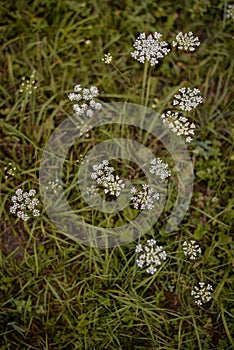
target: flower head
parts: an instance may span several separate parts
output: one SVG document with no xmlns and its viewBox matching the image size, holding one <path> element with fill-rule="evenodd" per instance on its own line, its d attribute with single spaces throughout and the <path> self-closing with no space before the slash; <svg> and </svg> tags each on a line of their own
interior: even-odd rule
<svg viewBox="0 0 234 350">
<path fill-rule="evenodd" d="M 91 179 L 96 181 L 97 185 L 101 187 L 103 187 L 105 195 L 106 194 L 110 193 L 109 194 L 117 197 L 119 196 L 121 191 L 125 186 L 126 185 L 122 182 L 124 181 L 119 178 L 119 176 L 114 174 L 114 168 L 109 165 L 109 161 L 105 160 L 102 161 L 102 162 L 93 166 L 94 171 L 91 175 Z"/>
<path fill-rule="evenodd" d="M 229 4 L 231 5 L 228 5 L 226 16 L 227 19 L 234 19 L 234 4 Z"/>
<path fill-rule="evenodd" d="M 168 45 L 165 41 L 161 41 L 162 34 L 156 32 L 152 35 L 146 36 L 146 34 L 145 33 L 141 33 L 133 45 L 135 49 L 135 51 L 131 53 L 131 56 L 135 59 L 139 61 L 140 63 L 144 63 L 145 61 L 149 61 L 152 67 L 158 63 L 158 58 L 162 58 L 169 53 L 170 49 L 167 48 L 167 44 Z"/>
<path fill-rule="evenodd" d="M 167 112 L 161 115 L 164 124 L 166 125 L 174 132 L 179 136 L 181 135 L 185 136 L 185 140 L 188 144 L 189 143 L 193 140 L 191 136 L 192 135 L 194 135 L 194 130 L 196 127 L 194 123 L 190 123 L 187 118 L 182 116 L 177 112 L 167 111 Z"/>
<path fill-rule="evenodd" d="M 178 46 L 178 50 L 179 49 L 187 51 L 193 51 L 195 50 L 195 46 L 199 46 L 200 44 L 198 37 L 194 37 L 193 33 L 191 31 L 187 33 L 185 33 L 179 32 L 176 37 L 176 41 L 173 41 L 172 44 L 174 46 Z"/>
<path fill-rule="evenodd" d="M 190 88 L 183 87 L 179 89 L 180 94 L 178 94 L 174 95 L 173 106 L 178 105 L 181 110 L 188 111 L 192 110 L 192 109 L 197 107 L 197 106 L 203 102 L 202 98 L 200 95 L 200 90 L 196 88 L 192 89 Z"/>
<path fill-rule="evenodd" d="M 183 251 L 185 256 L 189 257 L 190 260 L 194 260 L 197 256 L 199 254 L 201 254 L 201 249 L 199 245 L 195 243 L 197 242 L 193 240 L 189 241 L 191 242 L 186 242 L 186 240 L 183 244 Z"/>
<path fill-rule="evenodd" d="M 22 189 L 17 189 L 14 196 L 13 195 L 11 199 L 13 203 L 13 205 L 10 209 L 10 213 L 16 214 L 16 215 L 24 221 L 26 221 L 31 217 L 28 215 L 31 211 L 33 216 L 39 216 L 41 212 L 37 209 L 34 208 L 39 205 L 39 201 L 37 198 L 33 198 L 36 194 L 36 190 L 32 189 L 28 192 L 23 192 Z"/>
<path fill-rule="evenodd" d="M 166 260 L 167 255 L 162 246 L 160 246 L 156 245 L 156 241 L 153 239 L 149 239 L 151 240 L 147 240 L 147 244 L 146 245 L 142 247 L 142 245 L 138 244 L 135 251 L 136 253 L 140 253 L 139 257 L 136 261 L 137 265 L 141 268 L 145 265 L 147 267 L 146 272 L 149 274 L 154 274 L 157 270 L 157 266 L 160 266 L 162 263 L 162 261 Z"/>
<path fill-rule="evenodd" d="M 17 170 L 15 166 L 11 163 L 13 162 L 9 162 L 7 165 L 7 166 L 4 167 L 5 179 L 6 179 L 10 176 L 14 177 Z"/>
<path fill-rule="evenodd" d="M 166 179 L 167 177 L 171 176 L 171 171 L 166 168 L 168 168 L 168 164 L 161 162 L 163 161 L 159 158 L 155 158 L 150 161 L 151 166 L 149 170 L 150 172 L 150 173 L 154 174 L 162 179 Z"/>
<path fill-rule="evenodd" d="M 213 289 L 212 285 L 208 284 L 206 286 L 204 282 L 199 282 L 199 286 L 195 286 L 191 293 L 192 296 L 194 296 L 196 304 L 201 306 L 204 303 L 208 302 L 211 298 L 211 293 L 213 290 Z"/>
<path fill-rule="evenodd" d="M 146 184 L 142 184 L 142 189 L 141 191 L 137 189 L 137 188 L 133 186 L 130 191 L 132 195 L 131 200 L 135 209 L 147 210 L 151 210 L 154 208 L 154 204 L 155 200 L 159 200 L 159 195 L 158 193 L 154 193 L 156 192 Z"/>
<path fill-rule="evenodd" d="M 60 188 L 62 188 L 62 187 L 59 180 L 57 179 L 54 180 L 56 181 L 49 181 L 48 183 L 48 187 L 47 185 L 46 190 L 49 192 L 53 192 L 54 194 L 58 194 L 57 193 Z"/>
<path fill-rule="evenodd" d="M 97 186 L 93 184 L 94 185 L 92 185 L 88 187 L 86 192 L 89 197 L 92 198 L 98 195 L 98 190 Z"/>
<path fill-rule="evenodd" d="M 102 59 L 102 61 L 106 64 L 110 64 L 111 63 L 113 58 L 110 53 L 104 54 L 104 57 Z"/>
<path fill-rule="evenodd" d="M 19 90 L 19 92 L 23 93 L 26 92 L 29 94 L 33 94 L 31 93 L 38 88 L 37 87 L 35 84 L 36 83 L 35 79 L 36 71 L 33 71 L 29 79 L 26 79 L 26 77 L 23 77 L 22 80 L 21 86 Z"/>
<path fill-rule="evenodd" d="M 69 94 L 68 97 L 70 101 L 75 102 L 73 106 L 73 110 L 77 116 L 81 116 L 85 114 L 87 117 L 91 117 L 94 115 L 94 111 L 96 110 L 100 110 L 102 107 L 102 105 L 94 100 L 99 94 L 98 88 L 92 85 L 90 89 L 86 88 L 82 88 L 81 85 L 76 85 L 74 88 L 74 92 Z"/>
</svg>

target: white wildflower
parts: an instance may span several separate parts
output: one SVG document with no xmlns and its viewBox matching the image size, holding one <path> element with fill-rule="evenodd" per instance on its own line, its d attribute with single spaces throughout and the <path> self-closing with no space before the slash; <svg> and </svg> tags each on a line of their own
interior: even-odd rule
<svg viewBox="0 0 234 350">
<path fill-rule="evenodd" d="M 3 168 L 5 173 L 5 179 L 6 179 L 10 176 L 14 177 L 16 173 L 16 169 L 17 170 L 15 166 L 11 163 L 13 162 L 10 162 L 7 164 L 8 165 Z"/>
<path fill-rule="evenodd" d="M 86 191 L 87 195 L 91 198 L 94 197 L 98 195 L 98 189 L 96 185 L 92 185 L 86 189 L 87 193 Z"/>
<path fill-rule="evenodd" d="M 88 160 L 87 155 L 80 154 L 79 157 L 79 158 L 76 162 L 79 164 L 83 164 L 87 162 L 88 164 L 89 162 L 89 158 Z"/>
<path fill-rule="evenodd" d="M 27 78 L 25 77 L 22 78 L 22 82 L 20 87 L 19 92 L 23 93 L 26 92 L 29 94 L 32 94 L 33 91 L 37 89 L 35 78 L 36 73 L 34 70 L 29 79 L 25 79 Z"/>
<path fill-rule="evenodd" d="M 91 86 L 90 89 L 86 88 L 82 88 L 81 85 L 76 85 L 74 88 L 74 92 L 70 93 L 68 96 L 69 100 L 73 102 L 77 102 L 72 106 L 74 111 L 77 116 L 83 116 L 84 114 L 89 118 L 93 116 L 95 111 L 99 111 L 102 107 L 102 105 L 94 100 L 94 98 L 98 97 L 99 93 L 98 88 L 94 86 Z"/>
<path fill-rule="evenodd" d="M 213 290 L 213 289 L 212 285 L 208 284 L 206 286 L 204 282 L 199 282 L 199 287 L 197 286 L 195 286 L 191 293 L 192 297 L 193 295 L 195 299 L 195 303 L 200 306 L 204 303 L 208 302 L 211 298 L 211 293 Z"/>
<path fill-rule="evenodd" d="M 41 212 L 37 209 L 34 208 L 39 205 L 39 201 L 37 198 L 33 198 L 36 194 L 36 190 L 32 189 L 28 192 L 23 192 L 22 189 L 17 189 L 14 196 L 13 195 L 11 199 L 14 205 L 10 207 L 10 213 L 11 213 L 15 214 L 24 221 L 26 221 L 31 217 L 28 215 L 31 211 L 33 216 L 39 216 Z"/>
<path fill-rule="evenodd" d="M 146 184 L 142 184 L 142 190 L 138 190 L 137 188 L 133 186 L 130 191 L 130 192 L 133 196 L 132 195 L 131 200 L 135 209 L 147 210 L 151 210 L 154 208 L 155 200 L 159 200 L 159 195 L 158 193 L 154 193 L 156 192 Z"/>
<path fill-rule="evenodd" d="M 57 193 L 60 188 L 62 188 L 60 181 L 57 179 L 54 180 L 56 181 L 50 181 L 48 182 L 48 186 L 46 186 L 46 190 L 49 192 L 53 192 L 54 194 L 58 194 Z"/>
<path fill-rule="evenodd" d="M 159 61 L 157 59 L 162 58 L 170 52 L 170 49 L 167 48 L 168 44 L 164 41 L 161 41 L 162 34 L 156 32 L 152 35 L 147 36 L 147 38 L 145 33 L 141 33 L 133 45 L 135 49 L 135 51 L 131 53 L 131 56 L 135 59 L 139 61 L 140 63 L 144 63 L 145 61 L 149 61 L 151 65 L 152 66 L 156 65 Z"/>
<path fill-rule="evenodd" d="M 106 64 L 110 64 L 111 63 L 113 58 L 110 53 L 104 54 L 104 57 L 102 59 L 102 61 Z"/>
<path fill-rule="evenodd" d="M 163 120 L 163 123 L 179 136 L 183 135 L 184 137 L 185 135 L 185 140 L 188 144 L 189 143 L 193 140 L 191 136 L 192 135 L 194 135 L 194 130 L 196 127 L 194 123 L 190 123 L 187 118 L 182 116 L 177 112 L 168 111 L 160 116 Z"/>
<path fill-rule="evenodd" d="M 174 95 L 173 106 L 178 105 L 178 107 L 182 110 L 186 111 L 190 111 L 194 108 L 195 108 L 200 104 L 203 102 L 202 98 L 200 95 L 200 90 L 196 88 L 192 89 L 190 88 L 183 87 L 179 89 L 180 94 L 178 94 Z"/>
<path fill-rule="evenodd" d="M 105 160 L 100 163 L 93 166 L 94 171 L 91 175 L 91 179 L 96 181 L 97 185 L 103 187 L 104 193 L 106 194 L 110 193 L 109 194 L 117 197 L 120 195 L 121 191 L 125 186 L 126 185 L 122 182 L 124 181 L 119 178 L 119 176 L 114 174 L 114 168 L 110 166 L 108 161 L 106 160 Z"/>
<path fill-rule="evenodd" d="M 196 241 L 192 240 L 190 242 L 186 242 L 186 240 L 183 244 L 183 251 L 185 256 L 189 257 L 190 260 L 194 260 L 197 256 L 197 255 L 201 254 L 201 249 L 199 245 L 200 244 L 196 244 Z"/>
<path fill-rule="evenodd" d="M 156 245 L 156 241 L 153 239 L 149 239 L 151 240 L 147 240 L 147 245 L 143 246 L 139 243 L 136 247 L 135 253 L 141 253 L 136 261 L 137 265 L 141 268 L 145 265 L 147 267 L 146 272 L 149 274 L 153 274 L 157 271 L 157 267 L 161 265 L 162 261 L 166 260 L 167 256 L 166 252 L 164 251 L 162 246 L 160 246 Z"/>
<path fill-rule="evenodd" d="M 228 5 L 227 9 L 226 18 L 229 19 L 233 19 L 234 21 L 234 4 L 229 4 L 231 5 Z"/>
<path fill-rule="evenodd" d="M 176 37 L 176 41 L 173 41 L 172 44 L 173 46 L 177 46 L 178 44 L 178 49 L 184 50 L 187 51 L 194 51 L 196 46 L 199 46 L 200 44 L 198 37 L 195 37 L 193 33 L 191 31 L 187 33 L 185 33 L 179 32 Z"/>
<path fill-rule="evenodd" d="M 168 164 L 161 162 L 163 161 L 159 158 L 155 158 L 150 161 L 151 166 L 149 170 L 150 172 L 150 173 L 154 174 L 162 179 L 166 179 L 167 177 L 171 176 L 171 171 L 166 168 L 168 168 Z"/>
</svg>

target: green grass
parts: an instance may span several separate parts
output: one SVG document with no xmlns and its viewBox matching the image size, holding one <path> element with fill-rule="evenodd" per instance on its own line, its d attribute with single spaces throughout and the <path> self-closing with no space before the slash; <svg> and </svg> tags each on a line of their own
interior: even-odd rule
<svg viewBox="0 0 234 350">
<path fill-rule="evenodd" d="M 1 191 L 0 276 L 0 349 L 47 349 L 77 349 L 140 350 L 147 349 L 180 350 L 232 349 L 234 345 L 233 297 L 233 245 L 232 236 L 234 223 L 233 206 L 233 143 L 234 137 L 233 116 L 233 68 L 234 64 L 233 33 L 233 20 L 226 20 L 225 13 L 229 2 L 216 0 L 207 2 L 201 0 L 176 2 L 164 1 L 102 1 L 34 0 L 26 2 L 22 0 L 5 2 L 0 0 L 1 35 L 0 128 L 1 159 L 0 164 Z M 39 193 L 39 170 L 43 149 L 56 127 L 72 113 L 72 106 L 67 97 L 77 83 L 85 87 L 96 85 L 100 92 L 100 101 L 142 103 L 150 107 L 153 103 L 157 104 L 156 110 L 160 112 L 169 106 L 173 94 L 190 79 L 190 86 L 201 89 L 204 102 L 191 117 L 197 125 L 195 141 L 189 147 L 194 165 L 194 190 L 189 209 L 180 226 L 168 235 L 164 228 L 175 202 L 177 179 L 175 171 L 168 186 L 167 201 L 158 222 L 141 240 L 154 237 L 167 250 L 168 258 L 152 277 L 136 266 L 135 242 L 113 248 L 100 249 L 83 245 L 63 235 L 53 224 L 41 204 L 42 215 L 25 223 L 9 212 L 12 197 L 16 189 L 22 186 L 26 190 L 34 187 Z M 63 175 L 64 189 L 73 209 L 89 223 L 105 227 L 126 223 L 137 214 L 132 209 L 121 214 L 103 214 L 96 210 L 91 211 L 77 190 L 77 159 L 98 144 L 113 137 L 125 137 L 140 142 L 174 166 L 167 151 L 154 137 L 132 127 L 109 127 L 92 130 L 87 138 L 83 137 L 71 148 L 65 162 Z M 143 66 L 130 57 L 133 42 L 140 32 L 161 32 L 165 41 L 170 41 L 180 31 L 191 31 L 200 38 L 201 46 L 189 57 L 181 51 L 174 51 L 157 66 L 148 70 L 145 94 L 142 89 Z M 190 290 L 202 280 L 213 285 L 214 291 L 211 301 L 201 307 L 194 303 Z M 202 255 L 194 261 L 187 261 L 181 251 L 182 242 L 187 239 L 196 239 L 202 248 Z M 113 163 L 124 178 L 144 180 L 144 176 L 133 163 L 117 161 Z M 29 77 L 35 71 L 37 88 L 31 95 L 19 92 L 23 76 Z M 111 52 L 116 68 L 104 64 L 101 60 L 105 52 Z M 10 161 L 16 168 L 15 175 L 6 177 L 6 167 Z"/>
</svg>

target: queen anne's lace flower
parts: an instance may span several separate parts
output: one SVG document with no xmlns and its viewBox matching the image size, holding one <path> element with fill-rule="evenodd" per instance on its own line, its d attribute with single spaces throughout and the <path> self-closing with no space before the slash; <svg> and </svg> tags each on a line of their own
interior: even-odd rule
<svg viewBox="0 0 234 350">
<path fill-rule="evenodd" d="M 24 93 L 32 94 L 33 91 L 37 89 L 37 86 L 34 84 L 36 83 L 35 79 L 36 71 L 33 71 L 29 79 L 26 79 L 24 76 L 22 79 L 21 88 L 20 86 L 19 92 Z"/>
<path fill-rule="evenodd" d="M 96 181 L 97 185 L 103 187 L 105 195 L 106 194 L 108 194 L 113 195 L 117 197 L 119 196 L 121 191 L 125 186 L 126 185 L 122 182 L 124 181 L 119 178 L 119 176 L 114 174 L 114 168 L 109 166 L 109 162 L 107 160 L 103 160 L 100 164 L 94 165 L 93 168 L 94 172 L 92 173 L 91 174 L 91 179 Z"/>
<path fill-rule="evenodd" d="M 104 57 L 102 59 L 102 61 L 106 64 L 110 64 L 112 62 L 112 58 L 113 58 L 110 53 L 104 54 Z"/>
<path fill-rule="evenodd" d="M 227 19 L 234 19 L 234 4 L 229 4 L 231 5 L 228 5 L 226 16 Z"/>
<path fill-rule="evenodd" d="M 131 56 L 135 59 L 139 61 L 140 63 L 144 63 L 145 61 L 149 61 L 152 67 L 158 63 L 158 58 L 162 58 L 169 53 L 170 49 L 169 49 L 165 46 L 169 45 L 164 41 L 160 41 L 162 34 L 156 32 L 152 35 L 147 36 L 147 38 L 145 33 L 141 33 L 133 45 L 135 49 L 135 51 L 131 53 Z"/>
<path fill-rule="evenodd" d="M 191 293 L 192 296 L 194 296 L 196 304 L 201 306 L 204 303 L 208 302 L 211 298 L 211 293 L 213 290 L 213 289 L 212 285 L 208 284 L 206 286 L 204 282 L 199 282 L 199 287 L 197 286 L 195 286 Z"/>
<path fill-rule="evenodd" d="M 139 257 L 136 261 L 137 265 L 141 268 L 145 265 L 147 267 L 146 272 L 149 274 L 154 274 L 157 270 L 157 266 L 160 266 L 162 263 L 162 261 L 166 260 L 167 256 L 166 252 L 164 251 L 162 246 L 160 246 L 156 245 L 156 241 L 153 239 L 149 239 L 151 240 L 147 240 L 147 244 L 144 246 L 140 245 L 142 244 L 137 244 L 135 252 L 140 253 Z"/>
<path fill-rule="evenodd" d="M 130 192 L 132 195 L 131 200 L 135 209 L 147 210 L 151 210 L 154 208 L 154 204 L 155 200 L 159 200 L 159 195 L 158 193 L 154 193 L 156 192 L 146 184 L 142 184 L 142 189 L 144 190 L 139 190 L 135 187 L 133 186 L 130 191 Z"/>
<path fill-rule="evenodd" d="M 59 180 L 57 179 L 54 181 L 49 181 L 48 183 L 48 187 L 47 185 L 46 190 L 49 192 L 54 192 L 52 193 L 57 194 L 58 190 L 63 187 L 61 186 L 63 185 L 61 185 Z"/>
<path fill-rule="evenodd" d="M 6 179 L 10 176 L 14 177 L 17 169 L 16 168 L 10 161 L 7 165 L 7 166 L 4 167 L 5 179 Z"/>
<path fill-rule="evenodd" d="M 17 189 L 15 194 L 12 198 L 13 205 L 14 206 L 10 207 L 10 212 L 17 215 L 20 218 L 24 221 L 26 221 L 30 218 L 28 214 L 31 210 L 33 216 L 39 216 L 41 212 L 37 209 L 34 208 L 39 205 L 39 201 L 37 198 L 33 198 L 36 194 L 36 190 L 32 189 L 28 192 L 23 192 L 22 189 Z"/>
<path fill-rule="evenodd" d="M 74 113 L 78 116 L 82 116 L 84 113 L 87 117 L 91 117 L 94 115 L 94 111 L 96 110 L 100 110 L 102 106 L 102 105 L 94 100 L 99 94 L 98 88 L 92 85 L 90 89 L 86 88 L 82 88 L 81 85 L 76 85 L 74 88 L 74 92 L 69 94 L 68 97 L 71 101 L 80 102 L 79 104 L 75 103 L 73 106 Z"/>
<path fill-rule="evenodd" d="M 194 37 L 194 35 L 191 31 L 187 33 L 185 33 L 179 32 L 176 37 L 176 41 L 173 41 L 172 44 L 173 46 L 177 46 L 178 44 L 178 49 L 179 49 L 187 51 L 193 51 L 195 50 L 195 46 L 199 46 L 200 44 L 198 37 Z"/>
<path fill-rule="evenodd" d="M 188 111 L 192 110 L 192 109 L 197 107 L 197 106 L 203 102 L 202 98 L 200 95 L 200 90 L 196 88 L 192 89 L 190 88 L 183 87 L 179 89 L 180 94 L 178 94 L 174 95 L 173 105 L 178 105 L 181 110 Z"/>
<path fill-rule="evenodd" d="M 166 168 L 168 168 L 168 164 L 161 162 L 163 161 L 159 158 L 155 158 L 150 161 L 151 166 L 149 170 L 150 172 L 150 173 L 154 174 L 162 179 L 166 179 L 167 177 L 171 176 L 171 171 Z"/>
<path fill-rule="evenodd" d="M 199 245 L 195 243 L 197 242 L 193 240 L 189 241 L 191 242 L 186 242 L 186 240 L 183 244 L 183 251 L 185 256 L 189 257 L 190 260 L 194 260 L 197 256 L 199 254 L 201 254 L 201 249 Z"/>
<path fill-rule="evenodd" d="M 86 192 L 89 197 L 92 198 L 98 195 L 98 190 L 97 186 L 93 184 L 92 186 L 91 184 L 91 186 L 87 188 Z"/>
<path fill-rule="evenodd" d="M 163 120 L 163 123 L 167 125 L 170 129 L 178 135 L 178 136 L 182 135 L 186 136 L 185 141 L 189 143 L 193 140 L 191 136 L 192 135 L 194 135 L 194 130 L 196 127 L 194 123 L 190 123 L 187 118 L 182 116 L 177 112 L 168 111 L 160 116 Z"/>
</svg>

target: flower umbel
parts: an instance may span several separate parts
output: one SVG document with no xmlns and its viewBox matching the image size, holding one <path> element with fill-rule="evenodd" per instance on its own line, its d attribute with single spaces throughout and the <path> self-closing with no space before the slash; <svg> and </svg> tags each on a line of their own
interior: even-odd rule
<svg viewBox="0 0 234 350">
<path fill-rule="evenodd" d="M 57 179 L 54 181 L 50 181 L 48 182 L 48 186 L 46 188 L 48 192 L 54 192 L 52 193 L 57 194 L 58 189 L 60 189 L 62 187 L 59 180 Z"/>
<path fill-rule="evenodd" d="M 195 299 L 195 303 L 200 306 L 204 303 L 208 302 L 211 298 L 211 293 L 213 290 L 213 289 L 212 285 L 208 284 L 206 286 L 204 282 L 199 282 L 199 287 L 197 286 L 195 286 L 191 293 L 192 297 L 193 295 Z"/>
<path fill-rule="evenodd" d="M 4 168 L 5 175 L 5 179 L 6 179 L 10 176 L 14 177 L 17 169 L 16 168 L 10 161 Z"/>
<path fill-rule="evenodd" d="M 166 168 L 168 168 L 168 164 L 167 163 L 163 163 L 161 159 L 159 158 L 155 158 L 150 161 L 151 166 L 149 170 L 150 172 L 150 173 L 154 174 L 162 179 L 166 179 L 167 177 L 171 176 L 171 171 Z"/>
<path fill-rule="evenodd" d="M 186 242 L 186 240 L 183 244 L 183 251 L 185 256 L 189 257 L 190 260 L 194 260 L 197 256 L 199 254 L 201 254 L 201 249 L 199 245 L 195 243 L 197 242 L 193 240 L 189 241 L 191 242 Z"/>
<path fill-rule="evenodd" d="M 89 160 L 87 159 L 87 155 L 80 154 L 79 158 L 76 162 L 79 164 L 84 164 L 85 162 L 89 163 Z"/>
<path fill-rule="evenodd" d="M 22 79 L 21 88 L 20 86 L 19 92 L 23 93 L 24 92 L 28 92 L 29 94 L 33 94 L 31 93 L 38 88 L 37 87 L 35 84 L 36 83 L 35 79 L 36 71 L 35 72 L 34 70 L 29 79 L 26 79 L 24 76 Z"/>
<path fill-rule="evenodd" d="M 135 51 L 131 53 L 131 56 L 135 59 L 139 61 L 140 63 L 144 63 L 145 61 L 149 61 L 151 65 L 152 66 L 156 65 L 159 61 L 157 59 L 162 58 L 170 52 L 170 49 L 167 48 L 168 44 L 164 41 L 161 41 L 162 34 L 156 32 L 152 35 L 146 36 L 146 34 L 145 33 L 141 33 L 133 45 L 135 49 Z"/>
<path fill-rule="evenodd" d="M 159 200 L 159 195 L 158 193 L 154 193 L 156 192 L 146 184 L 142 184 L 142 191 L 140 191 L 135 187 L 133 186 L 130 191 L 130 192 L 132 195 L 131 200 L 133 203 L 134 209 L 148 210 L 152 210 L 154 208 L 154 204 L 155 200 Z"/>
<path fill-rule="evenodd" d="M 200 104 L 203 102 L 202 98 L 200 95 L 200 90 L 196 88 L 192 89 L 190 88 L 183 87 L 179 89 L 180 94 L 178 94 L 174 95 L 173 106 L 178 105 L 178 107 L 182 110 L 186 111 L 190 111 L 194 108 L 195 108 Z"/>
<path fill-rule="evenodd" d="M 195 37 L 193 33 L 191 31 L 187 33 L 185 33 L 179 32 L 176 37 L 176 41 L 173 41 L 172 44 L 173 46 L 177 46 L 178 44 L 178 49 L 188 51 L 194 51 L 196 46 L 199 46 L 200 44 L 198 37 Z"/>
<path fill-rule="evenodd" d="M 190 123 L 186 117 L 184 117 L 177 112 L 168 111 L 160 116 L 163 120 L 163 124 L 164 123 L 174 132 L 179 136 L 182 135 L 186 136 L 185 140 L 188 144 L 189 143 L 193 140 L 191 136 L 192 135 L 194 135 L 194 130 L 196 127 L 194 123 Z"/>
<path fill-rule="evenodd" d="M 91 186 L 87 188 L 87 195 L 91 198 L 92 198 L 98 195 L 98 190 L 97 186 L 93 184 L 92 186 L 91 184 Z"/>
<path fill-rule="evenodd" d="M 229 4 L 231 5 L 228 5 L 226 16 L 227 19 L 234 19 L 234 4 Z"/>
<path fill-rule="evenodd" d="M 114 168 L 110 166 L 109 165 L 109 161 L 105 160 L 103 160 L 100 164 L 94 165 L 93 168 L 94 172 L 92 173 L 91 174 L 91 178 L 96 181 L 97 185 L 104 188 L 104 193 L 107 194 L 113 195 L 117 197 L 119 196 L 121 191 L 125 186 L 125 185 L 118 175 L 113 174 L 114 172 Z"/>
<path fill-rule="evenodd" d="M 167 256 L 166 252 L 164 251 L 162 246 L 160 246 L 156 245 L 156 241 L 153 239 L 149 239 L 151 240 L 147 240 L 147 245 L 143 246 L 139 243 L 136 247 L 135 253 L 141 253 L 139 257 L 136 261 L 137 265 L 141 268 L 145 265 L 147 267 L 146 272 L 149 274 L 154 274 L 157 270 L 157 266 L 160 266 L 162 263 L 162 261 L 166 260 Z"/>
<path fill-rule="evenodd" d="M 98 88 L 92 85 L 90 89 L 86 88 L 82 88 L 81 85 L 76 85 L 74 88 L 74 92 L 69 94 L 68 96 L 69 100 L 73 102 L 74 101 L 79 102 L 79 104 L 75 103 L 73 106 L 74 111 L 77 116 L 81 116 L 85 114 L 87 117 L 91 117 L 94 115 L 94 111 L 96 110 L 100 110 L 102 107 L 102 105 L 94 100 L 99 94 Z"/>
<path fill-rule="evenodd" d="M 104 57 L 102 59 L 102 61 L 106 64 L 110 64 L 112 62 L 112 58 L 113 58 L 110 53 L 104 54 Z"/>
<path fill-rule="evenodd" d="M 40 215 L 40 211 L 34 208 L 39 205 L 39 200 L 36 198 L 32 198 L 36 196 L 36 191 L 33 189 L 29 190 L 29 192 L 23 192 L 22 189 L 17 189 L 14 196 L 11 199 L 13 203 L 14 203 L 12 207 L 10 207 L 10 213 L 16 214 L 16 215 L 24 221 L 26 221 L 30 218 L 28 214 L 28 213 L 32 212 L 32 215 L 35 217 Z"/>
</svg>

